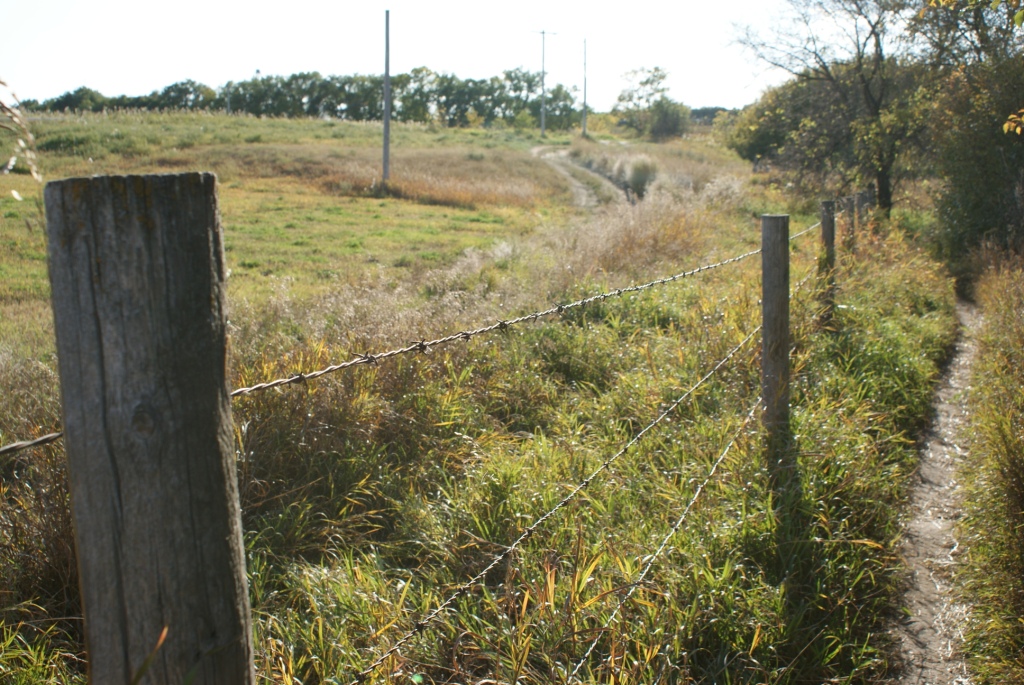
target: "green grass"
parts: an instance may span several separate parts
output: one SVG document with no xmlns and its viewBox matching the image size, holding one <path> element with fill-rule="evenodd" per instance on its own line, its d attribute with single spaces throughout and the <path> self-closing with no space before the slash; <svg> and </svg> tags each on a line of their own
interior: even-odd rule
<svg viewBox="0 0 1024 685">
<path fill-rule="evenodd" d="M 927 413 L 932 381 L 952 339 L 952 287 L 922 255 L 897 241 L 873 247 L 845 278 L 835 332 L 815 330 L 812 299 L 798 299 L 795 422 L 804 493 L 785 529 L 774 522 L 759 438 L 745 437 L 662 563 L 609 633 L 599 633 L 621 595 L 728 439 L 757 391 L 756 357 L 749 351 L 604 478 L 595 481 L 582 500 L 523 546 L 520 552 L 384 670 L 436 681 L 489 677 L 508 682 L 551 682 L 600 634 L 599 655 L 620 654 L 612 665 L 597 656 L 583 666 L 586 682 L 653 682 L 659 675 L 725 682 L 869 682 L 887 673 L 889 650 L 882 628 L 901 581 L 893 558 L 906 479 L 917 461 L 913 437 Z M 757 318 L 752 268 L 742 276 L 712 277 L 625 300 L 610 300 L 564 323 L 527 328 L 427 361 L 399 361 L 343 383 L 318 385 L 297 409 L 294 398 L 262 396 L 243 401 L 238 416 L 282 417 L 247 437 L 254 468 L 279 451 L 264 440 L 309 446 L 287 451 L 287 464 L 265 462 L 253 481 L 271 484 L 275 471 L 292 504 L 247 508 L 254 564 L 265 570 L 254 598 L 262 616 L 263 664 L 279 659 L 278 646 L 287 644 L 293 676 L 303 680 L 343 679 L 367 663 L 363 653 L 381 651 L 558 500 L 721 356 Z M 273 560 L 299 552 L 304 561 L 278 566 Z M 312 417 L 287 429 L 288 411 Z"/>
<path fill-rule="evenodd" d="M 1024 520 L 1024 405 L 1021 394 L 1021 364 L 1024 360 L 1024 321 L 1019 305 L 1024 292 L 1024 275 L 1017 261 L 1009 260 L 990 269 L 977 284 L 978 300 L 984 320 L 968 401 L 971 418 L 969 428 L 970 465 L 962 467 L 960 477 L 965 485 L 965 516 L 960 526 L 960 540 L 969 550 L 968 562 L 961 564 L 957 579 L 965 602 L 971 606 L 971 617 L 966 634 L 965 650 L 975 683 L 1024 683 L 1024 661 L 1020 658 L 1024 643 L 1024 626 L 1019 619 L 1024 608 L 1024 538 L 1021 533 Z"/>
<path fill-rule="evenodd" d="M 369 682 L 556 682 L 598 641 L 580 670 L 584 682 L 871 683 L 889 674 L 891 650 L 883 631 L 901 581 L 894 552 L 916 433 L 926 418 L 932 383 L 953 334 L 952 287 L 939 270 L 897 231 L 887 241 L 865 242 L 839 272 L 839 308 L 832 330 L 816 326 L 813 286 L 794 299 L 794 424 L 801 490 L 777 519 L 759 431 L 747 428 L 645 583 L 611 620 L 621 598 L 737 430 L 759 391 L 756 345 L 748 347 L 572 502 L 372 677 Z M 503 549 L 692 385 L 759 323 L 758 259 L 636 294 L 614 297 L 542 322 L 237 400 L 233 407 L 259 674 L 276 682 L 345 682 Z M 733 256 L 758 244 L 756 214 L 785 205 L 779 190 L 751 185 L 744 166 L 702 138 L 638 150 L 656 162 L 660 174 L 643 203 L 580 214 L 568 206 L 564 180 L 527 152 L 534 141 L 516 132 L 404 130 L 409 163 L 420 170 L 388 196 L 351 182 L 372 157 L 367 127 L 182 115 L 119 115 L 114 124 L 99 118 L 41 121 L 40 143 L 94 128 L 102 162 L 62 151 L 43 152 L 44 169 L 177 169 L 204 160 L 223 164 L 221 199 L 228 251 L 233 385 L 239 387 L 515 315 Z M 83 681 L 77 611 L 61 453 L 58 445 L 0 464 L 0 526 L 11 532 L 0 545 L 0 679 Z M 40 287 L 0 352 L 0 438 L 5 442 L 50 430 L 59 416 L 51 342 L 39 343 L 46 328 L 31 321 L 48 313 L 40 274 L 31 270 L 32 235 L 12 219 L 2 224 L 3 239 L 26 243 L 2 257 L 23 288 Z M 794 282 L 815 264 L 814 237 L 793 245 Z M 13 286 L 0 304 L 5 319 L 18 309 Z M 192 144 L 167 149 L 198 124 Z"/>
</svg>

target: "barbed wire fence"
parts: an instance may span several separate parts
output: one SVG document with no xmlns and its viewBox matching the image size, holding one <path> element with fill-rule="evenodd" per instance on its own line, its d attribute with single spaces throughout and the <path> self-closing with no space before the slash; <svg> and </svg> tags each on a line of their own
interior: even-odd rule
<svg viewBox="0 0 1024 685">
<path fill-rule="evenodd" d="M 648 282 L 612 290 L 506 320 L 500 320 L 488 325 L 459 332 L 435 339 L 424 339 L 413 342 L 407 346 L 376 353 L 357 353 L 353 359 L 308 372 L 302 372 L 249 386 L 235 389 L 229 394 L 233 398 L 288 385 L 304 383 L 345 369 L 363 365 L 374 365 L 400 355 L 420 354 L 454 342 L 464 342 L 485 334 L 497 331 L 506 331 L 517 325 L 557 315 L 612 298 L 639 292 L 694 276 L 736 263 L 761 253 L 759 249 Z M 53 443 L 63 438 L 63 431 L 58 431 L 33 439 L 11 443 L 0 448 L 0 456 L 12 454 L 20 451 Z M 791 236 L 790 240 L 797 240 L 820 226 L 820 222 Z M 795 294 L 814 274 L 812 270 L 794 289 Z"/>
<path fill-rule="evenodd" d="M 528 526 L 513 543 L 494 556 L 484 569 L 458 587 L 440 604 L 413 624 L 411 628 L 355 675 L 351 685 L 364 683 L 407 644 L 433 624 L 461 598 L 477 585 L 496 567 L 508 559 L 547 522 L 570 504 L 600 476 L 665 420 L 730 361 L 753 341 L 762 328 L 759 324 L 684 393 L 671 403 L 620 449 L 603 462 L 554 506 Z M 375 365 L 397 356 L 424 353 L 435 348 L 551 317 L 604 300 L 642 291 L 738 263 L 763 252 L 759 249 L 644 283 L 616 289 L 513 318 L 433 339 L 421 339 L 406 346 L 379 353 L 356 354 L 355 358 L 315 370 L 239 388 L 230 393 L 231 398 L 313 380 L 358 365 Z M 580 682 L 577 676 L 598 645 L 601 633 L 607 630 L 646 579 L 674 536 L 683 526 L 690 512 L 763 402 L 759 397 L 717 458 L 679 516 L 653 552 L 649 555 L 640 574 L 627 585 L 614 610 L 582 656 L 565 676 L 565 683 Z M 63 432 L 55 432 L 35 439 L 13 443 L 0 448 L 0 457 L 52 443 L 62 438 Z M 825 228 L 842 214 L 827 214 L 823 208 L 823 220 L 788 237 L 790 243 L 822 227 L 823 240 L 827 240 Z M 823 271 L 820 263 L 817 269 L 812 268 L 786 295 L 793 298 L 816 274 L 822 277 Z"/>
<path fill-rule="evenodd" d="M 564 680 L 565 685 L 571 685 L 572 681 L 580 682 L 578 674 L 599 643 L 601 633 L 607 631 L 627 603 L 646 579 L 657 561 L 666 550 L 671 540 L 680 530 L 700 497 L 716 474 L 719 468 L 755 415 L 762 400 L 759 396 L 754 402 L 710 469 L 706 477 L 697 487 L 682 512 L 670 528 L 656 549 L 647 557 L 647 561 L 635 580 L 626 585 L 627 591 L 619 600 L 616 606 L 584 653 Z"/>
<path fill-rule="evenodd" d="M 229 394 L 232 398 L 289 385 L 304 383 L 345 369 L 363 365 L 374 365 L 386 360 L 402 355 L 426 353 L 435 348 L 455 342 L 465 342 L 479 336 L 497 331 L 506 331 L 517 325 L 557 315 L 612 298 L 639 292 L 694 276 L 738 262 L 761 253 L 758 249 L 727 259 L 645 283 L 616 289 L 506 320 L 501 320 L 485 326 L 459 332 L 435 339 L 416 341 L 407 346 L 377 353 L 357 353 L 354 359 L 308 372 L 302 372 L 234 390 Z M 0 447 L 0 456 L 6 455 L 55 442 L 63 437 L 63 431 L 58 431 L 30 440 L 16 442 Z M 821 225 L 817 224 L 792 236 L 790 240 L 796 240 Z M 812 270 L 793 290 L 799 290 L 814 274 Z"/>
<path fill-rule="evenodd" d="M 404 645 L 435 620 L 458 599 L 481 581 L 499 564 L 508 558 L 548 520 L 575 500 L 600 475 L 609 469 L 612 464 L 638 444 L 649 433 L 666 419 L 735 356 L 741 350 L 748 345 L 762 328 L 758 326 L 734 347 L 702 377 L 632 438 L 625 446 L 608 458 L 552 508 L 540 517 L 530 526 L 508 547 L 500 553 L 478 574 L 462 585 L 434 610 L 414 625 L 413 629 L 409 631 L 356 677 L 352 685 L 361 683 Z"/>
<path fill-rule="evenodd" d="M 616 289 L 505 320 L 501 320 L 475 329 L 465 330 L 435 339 L 422 339 L 404 347 L 376 353 L 357 353 L 353 359 L 316 370 L 296 374 L 233 390 L 230 394 L 232 398 L 289 385 L 304 383 L 346 369 L 362 365 L 373 365 L 401 355 L 420 354 L 451 343 L 468 341 L 476 337 L 498 331 L 506 331 L 515 326 L 558 315 L 612 298 L 644 291 L 737 263 L 761 253 L 760 249 L 644 283 Z M 55 442 L 63 437 L 63 432 L 55 432 L 32 440 L 13 443 L 0 448 L 0 456 Z M 796 239 L 808 232 L 805 231 L 792 237 Z"/>
</svg>

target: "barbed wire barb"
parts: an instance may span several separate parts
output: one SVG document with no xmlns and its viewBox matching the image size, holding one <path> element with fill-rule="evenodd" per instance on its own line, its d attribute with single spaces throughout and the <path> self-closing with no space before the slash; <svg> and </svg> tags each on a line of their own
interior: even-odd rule
<svg viewBox="0 0 1024 685">
<path fill-rule="evenodd" d="M 763 326 L 759 325 L 734 347 L 699 380 L 665 409 L 650 423 L 640 431 L 617 452 L 606 460 L 553 507 L 531 524 L 510 546 L 495 556 L 485 568 L 460 586 L 443 602 L 419 621 L 387 650 L 376 658 L 369 666 L 359 673 L 349 685 L 360 685 L 385 662 L 451 606 L 456 601 L 474 587 L 492 570 L 508 558 L 544 523 L 569 504 L 601 474 L 605 471 L 619 458 L 633 447 L 648 433 L 661 423 L 711 378 L 759 333 Z"/>
</svg>

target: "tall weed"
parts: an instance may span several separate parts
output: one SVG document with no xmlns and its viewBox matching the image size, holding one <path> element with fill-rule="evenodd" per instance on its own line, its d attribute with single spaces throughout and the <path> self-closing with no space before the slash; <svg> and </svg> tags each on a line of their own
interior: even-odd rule
<svg viewBox="0 0 1024 685">
<path fill-rule="evenodd" d="M 1024 683 L 1024 661 L 1020 657 L 1024 644 L 1024 628 L 1019 619 L 1024 611 L 1024 417 L 1024 400 L 1021 390 L 1024 355 L 1024 316 L 1019 305 L 1024 297 L 1024 272 L 1018 259 L 1002 257 L 990 260 L 990 267 L 976 286 L 983 322 L 969 397 L 970 415 L 970 466 L 962 469 L 961 476 L 965 484 L 965 517 L 961 524 L 962 540 L 970 551 L 970 564 L 962 565 L 958 578 L 972 612 L 965 648 L 972 671 L 979 683 Z"/>
</svg>

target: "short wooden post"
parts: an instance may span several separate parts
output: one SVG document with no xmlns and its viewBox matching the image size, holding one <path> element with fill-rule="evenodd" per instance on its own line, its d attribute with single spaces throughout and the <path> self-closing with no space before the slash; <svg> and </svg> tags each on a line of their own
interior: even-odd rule
<svg viewBox="0 0 1024 685">
<path fill-rule="evenodd" d="M 844 245 L 847 251 L 852 254 L 856 252 L 856 234 L 858 227 L 855 198 L 851 195 L 843 199 L 844 208 L 844 212 L 846 216 L 846 231 Z"/>
<path fill-rule="evenodd" d="M 49 244 L 49 263 L 61 385 L 65 437 L 83 602 L 90 683 L 128 684 L 144 670 L 141 682 L 151 685 L 251 685 L 254 681 L 252 638 L 226 372 L 223 250 L 213 174 L 190 173 L 175 175 L 77 178 L 47 184 L 45 191 Z"/>
<path fill-rule="evenodd" d="M 868 199 L 866 191 L 862 191 L 855 194 L 856 217 L 856 221 L 859 231 L 862 235 L 866 235 L 866 229 L 868 225 L 867 211 L 868 205 Z"/>
<path fill-rule="evenodd" d="M 835 283 L 835 201 L 827 200 L 821 203 L 820 210 L 822 250 L 818 264 L 818 277 L 821 284 L 821 302 L 822 308 L 820 320 L 823 325 L 827 325 L 831 321 L 834 307 Z"/>
<path fill-rule="evenodd" d="M 763 422 L 767 431 L 769 472 L 774 484 L 783 485 L 788 481 L 790 442 L 789 409 L 789 219 L 789 215 L 764 215 L 762 219 L 762 311 L 763 318 L 762 339 L 762 396 L 764 404 Z"/>
</svg>

